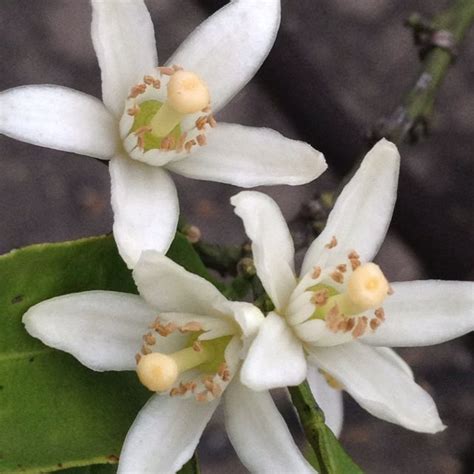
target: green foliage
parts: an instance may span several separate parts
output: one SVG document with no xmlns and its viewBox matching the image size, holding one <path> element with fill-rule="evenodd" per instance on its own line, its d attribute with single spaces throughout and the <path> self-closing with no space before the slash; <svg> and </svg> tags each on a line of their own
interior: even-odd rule
<svg viewBox="0 0 474 474">
<path fill-rule="evenodd" d="M 21 322 L 22 316 L 29 307 L 44 300 L 64 294 L 99 289 L 137 293 L 131 274 L 119 256 L 111 235 L 64 243 L 35 245 L 0 256 L 0 472 L 44 472 L 76 467 L 65 472 L 73 474 L 107 474 L 115 471 L 113 466 L 88 466 L 116 462 L 126 433 L 138 412 L 150 395 L 138 382 L 135 373 L 115 372 L 97 373 L 87 369 L 68 354 L 49 348 L 27 334 Z M 173 259 L 191 271 L 207 277 L 207 272 L 191 246 L 182 235 L 177 235 L 169 254 Z"/>
</svg>

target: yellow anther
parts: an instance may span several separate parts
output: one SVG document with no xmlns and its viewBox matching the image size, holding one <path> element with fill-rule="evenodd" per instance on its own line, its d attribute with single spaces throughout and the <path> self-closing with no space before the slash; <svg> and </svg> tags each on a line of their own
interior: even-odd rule
<svg viewBox="0 0 474 474">
<path fill-rule="evenodd" d="M 358 267 L 352 274 L 349 280 L 347 294 L 352 303 L 358 307 L 362 311 L 367 309 L 379 307 L 387 296 L 390 286 L 379 266 L 373 263 L 368 263 Z"/>
</svg>

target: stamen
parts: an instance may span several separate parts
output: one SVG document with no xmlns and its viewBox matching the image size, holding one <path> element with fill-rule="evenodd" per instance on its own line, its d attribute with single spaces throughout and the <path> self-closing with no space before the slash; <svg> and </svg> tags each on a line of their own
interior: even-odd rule
<svg viewBox="0 0 474 474">
<path fill-rule="evenodd" d="M 314 267 L 311 277 L 313 279 L 318 279 L 320 277 L 321 273 L 322 272 L 321 267 L 318 266 Z"/>
<path fill-rule="evenodd" d="M 207 140 L 205 135 L 201 134 L 199 134 L 196 138 L 197 142 L 199 146 L 205 146 L 207 144 Z"/>
<path fill-rule="evenodd" d="M 318 306 L 322 306 L 326 304 L 328 300 L 329 296 L 329 290 L 325 289 L 315 292 L 311 298 L 311 302 L 316 305 Z"/>
<path fill-rule="evenodd" d="M 370 320 L 370 328 L 374 331 L 376 331 L 378 327 L 382 324 L 382 321 L 378 319 L 375 318 Z"/>
<path fill-rule="evenodd" d="M 203 330 L 202 326 L 200 323 L 196 322 L 189 322 L 178 329 L 182 333 L 195 332 L 199 332 Z"/>
<path fill-rule="evenodd" d="M 138 84 L 132 87 L 129 95 L 128 98 L 129 99 L 135 98 L 144 93 L 146 90 L 147 85 L 143 83 L 144 84 Z"/>
<path fill-rule="evenodd" d="M 377 308 L 374 313 L 376 317 L 378 320 L 383 321 L 385 320 L 385 313 L 383 308 L 381 307 L 379 308 Z"/>
<path fill-rule="evenodd" d="M 335 271 L 329 276 L 337 283 L 342 284 L 344 281 L 344 276 L 341 272 L 337 271 Z"/>
<path fill-rule="evenodd" d="M 358 318 L 358 321 L 353 331 L 352 332 L 353 338 L 357 338 L 361 336 L 365 333 L 368 323 L 368 318 L 365 316 L 361 316 L 363 317 Z"/>
<path fill-rule="evenodd" d="M 347 265 L 345 264 L 341 264 L 336 267 L 339 272 L 344 273 L 347 271 Z"/>
<path fill-rule="evenodd" d="M 159 67 L 158 69 L 161 74 L 164 75 L 171 76 L 176 72 L 174 68 L 170 67 Z"/>
<path fill-rule="evenodd" d="M 135 105 L 127 110 L 127 114 L 131 116 L 135 116 L 140 112 L 140 108 L 139 106 L 135 104 Z"/>
<path fill-rule="evenodd" d="M 333 236 L 331 240 L 328 244 L 325 245 L 325 248 L 330 249 L 331 249 L 337 246 L 338 242 L 335 236 Z"/>
</svg>

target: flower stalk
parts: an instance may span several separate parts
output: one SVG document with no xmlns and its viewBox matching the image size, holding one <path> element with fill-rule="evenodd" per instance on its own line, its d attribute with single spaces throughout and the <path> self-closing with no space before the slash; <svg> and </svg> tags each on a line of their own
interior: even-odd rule
<svg viewBox="0 0 474 474">
<path fill-rule="evenodd" d="M 341 472 L 350 474 L 362 473 L 363 471 L 346 455 L 339 452 L 337 457 L 333 455 L 330 442 L 328 442 L 328 438 L 335 440 L 335 435 L 325 426 L 325 415 L 317 403 L 314 397 L 307 381 L 305 381 L 299 385 L 288 388 L 292 402 L 296 409 L 306 438 L 314 453 L 317 465 L 315 467 L 320 474 L 335 474 Z M 344 467 L 339 463 L 344 462 Z"/>
</svg>

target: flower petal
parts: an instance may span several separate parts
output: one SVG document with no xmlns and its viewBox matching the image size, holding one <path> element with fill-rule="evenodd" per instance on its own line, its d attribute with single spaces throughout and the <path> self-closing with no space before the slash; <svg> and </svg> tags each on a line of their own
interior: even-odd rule
<svg viewBox="0 0 474 474">
<path fill-rule="evenodd" d="M 473 282 L 433 281 L 418 281 L 398 283 L 393 283 L 394 294 L 388 297 L 384 303 L 386 321 L 375 332 L 364 337 L 363 342 L 369 344 L 397 347 L 422 346 L 437 344 L 453 339 L 474 330 L 474 286 Z"/>
<path fill-rule="evenodd" d="M 302 345 L 287 325 L 284 319 L 277 314 L 273 312 L 267 316 L 250 348 L 241 370 L 241 381 L 251 389 L 259 391 L 273 388 L 297 385 L 305 379 L 307 367 Z"/>
<path fill-rule="evenodd" d="M 311 349 L 310 360 L 336 378 L 360 405 L 373 415 L 390 422 L 395 423 L 417 432 L 435 433 L 445 428 L 439 417 L 434 401 L 429 394 L 418 385 L 414 381 L 405 369 L 394 363 L 392 356 L 387 358 L 385 353 L 376 350 L 363 344 L 354 342 L 333 347 Z"/>
<path fill-rule="evenodd" d="M 21 141 L 48 148 L 76 153 L 106 160 L 111 158 L 116 150 L 119 139 L 116 121 L 100 101 L 93 97 L 61 86 L 43 85 L 12 88 L 0 93 L 0 133 Z"/>
<path fill-rule="evenodd" d="M 142 80 L 143 76 L 151 71 L 158 63 L 153 24 L 148 11 L 143 0 L 118 1 L 114 0 L 92 0 L 92 26 L 91 31 L 94 48 L 101 68 L 103 100 L 107 107 L 119 118 L 123 113 L 126 99 L 132 86 Z"/>
<path fill-rule="evenodd" d="M 283 418 L 277 409 L 269 392 L 255 392 L 242 385 L 237 376 L 226 390 L 224 400 L 225 420 L 227 432 L 230 440 L 242 462 L 250 472 L 266 474 L 281 473 L 315 473 L 313 469 L 300 452 L 293 439 Z"/>
<path fill-rule="evenodd" d="M 330 387 L 323 375 L 319 371 L 315 366 L 308 364 L 308 368 L 307 379 L 315 399 L 317 403 L 324 412 L 326 425 L 329 427 L 336 437 L 339 437 L 343 426 L 343 400 L 342 391 Z"/>
<path fill-rule="evenodd" d="M 152 167 L 132 160 L 124 156 L 117 155 L 112 159 L 110 165 L 112 204 L 114 212 L 114 223 L 113 230 L 120 254 L 130 268 L 134 268 L 143 250 L 156 250 L 163 253 L 167 251 L 175 235 L 179 214 L 179 205 L 175 185 L 167 172 L 159 167 Z"/>
<path fill-rule="evenodd" d="M 296 285 L 296 280 L 294 272 L 294 247 L 291 235 L 284 218 L 278 206 L 273 199 L 262 193 L 251 191 L 245 191 L 231 197 L 231 203 L 235 208 L 234 212 L 243 220 L 246 233 L 252 242 L 253 257 L 258 275 L 267 293 L 272 300 L 277 310 L 283 309 L 287 304 L 290 296 Z"/>
<path fill-rule="evenodd" d="M 140 293 L 151 306 L 164 313 L 174 312 L 181 313 L 189 313 L 213 316 L 221 316 L 220 307 L 224 307 L 227 302 L 226 298 L 210 283 L 203 278 L 187 271 L 182 267 L 160 253 L 152 251 L 146 251 L 142 255 L 133 273 L 134 278 Z"/>
<path fill-rule="evenodd" d="M 198 74 L 207 83 L 211 96 L 213 109 L 216 113 L 238 92 L 250 81 L 265 59 L 274 43 L 280 22 L 280 0 L 233 0 L 200 25 L 183 43 L 169 60 L 168 65 L 177 64 Z"/>
<path fill-rule="evenodd" d="M 383 138 L 369 152 L 364 159 L 359 169 L 341 193 L 329 217 L 325 229 L 309 248 L 304 259 L 301 275 L 304 275 L 317 265 L 335 265 L 347 257 L 346 252 L 356 250 L 364 262 L 371 261 L 376 254 L 383 241 L 390 222 L 395 204 L 400 162 L 400 157 L 396 146 Z M 337 247 L 331 250 L 326 249 L 325 245 L 329 243 L 334 235 L 338 239 Z"/>
<path fill-rule="evenodd" d="M 136 365 L 135 356 L 142 344 L 142 336 L 146 333 L 148 325 L 154 320 L 156 313 L 143 299 L 136 295 L 107 291 L 90 291 L 80 293 L 65 295 L 42 302 L 30 308 L 22 318 L 28 332 L 49 346 L 69 353 L 76 357 L 81 363 L 94 370 L 100 371 L 113 370 L 134 370 Z M 176 350 L 179 346 L 180 341 L 174 337 L 160 338 L 158 343 L 167 352 Z"/>
<path fill-rule="evenodd" d="M 220 123 L 207 136 L 207 145 L 193 151 L 191 157 L 179 161 L 171 162 L 166 165 L 168 169 L 189 178 L 227 183 L 246 188 L 262 185 L 274 185 L 278 184 L 297 185 L 308 183 L 322 174 L 327 168 L 323 155 L 307 144 L 296 140 L 291 140 L 284 137 L 279 133 L 271 129 L 247 127 L 240 125 Z"/>
<path fill-rule="evenodd" d="M 141 473 L 145 474 L 158 473 L 169 474 L 177 472 L 192 456 L 204 429 L 218 405 L 219 400 L 203 403 L 198 403 L 192 398 L 186 400 L 167 396 L 154 395 L 142 409 L 139 413 L 128 433 L 122 449 L 118 471 L 119 474 Z"/>
</svg>

